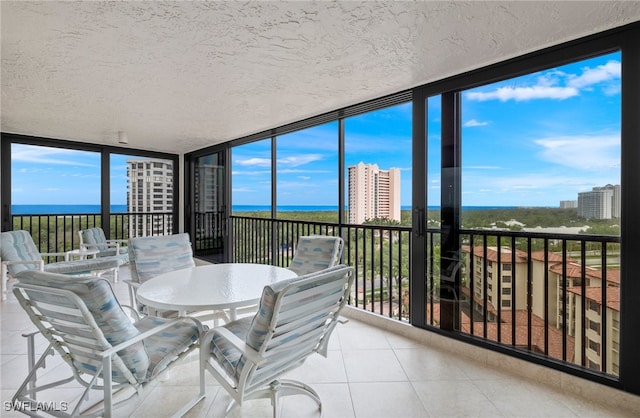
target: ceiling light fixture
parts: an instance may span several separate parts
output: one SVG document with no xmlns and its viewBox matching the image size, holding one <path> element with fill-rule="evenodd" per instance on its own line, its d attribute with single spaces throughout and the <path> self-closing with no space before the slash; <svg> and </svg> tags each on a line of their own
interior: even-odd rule
<svg viewBox="0 0 640 418">
<path fill-rule="evenodd" d="M 128 144 L 128 138 L 127 133 L 123 131 L 119 131 L 118 134 L 118 142 L 121 144 Z"/>
</svg>

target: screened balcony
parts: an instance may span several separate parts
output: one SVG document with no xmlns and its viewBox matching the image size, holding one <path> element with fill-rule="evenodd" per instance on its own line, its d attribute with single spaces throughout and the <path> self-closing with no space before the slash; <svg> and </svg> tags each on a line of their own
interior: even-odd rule
<svg viewBox="0 0 640 418">
<path fill-rule="evenodd" d="M 80 5 L 3 3 L 3 112 L 0 150 L 2 230 L 28 229 L 43 252 L 76 249 L 79 229 L 100 225 L 111 239 L 188 232 L 200 262 L 252 262 L 287 266 L 300 234 L 339 235 L 345 239 L 344 262 L 355 267 L 357 276 L 348 314 L 352 319 L 338 335 L 339 375 L 313 377 L 338 401 L 327 408 L 328 416 L 478 415 L 519 415 L 521 405 L 533 405 L 523 415 L 638 415 L 640 344 L 637 270 L 640 241 L 637 164 L 640 85 L 633 74 L 640 73 L 640 6 L 633 2 L 476 3 L 464 5 L 453 2 L 297 4 L 288 2 L 240 5 L 223 2 L 208 4 L 110 5 L 94 2 Z M 570 208 L 541 221 L 495 217 L 486 224 L 470 216 L 472 207 L 523 209 L 558 205 Z M 18 335 L 25 325 L 9 303 L 2 302 L 3 365 L 25 355 Z M 73 212 L 23 210 L 30 203 L 52 205 L 66 190 L 93 203 L 90 209 Z M 367 172 L 378 198 L 374 205 L 357 200 L 358 171 Z M 351 368 L 388 370 L 399 392 L 385 391 L 389 379 L 359 374 Z M 313 218 L 288 211 L 303 205 L 331 207 Z M 603 214 L 584 209 L 599 196 L 609 199 Z M 370 400 L 394 397 L 391 413 Z M 14 383 L 3 371 L 3 402 Z M 217 415 L 216 404 L 207 403 L 200 415 Z M 549 410 L 540 410 L 540 399 L 555 399 Z M 397 180 L 402 197 L 390 192 Z M 431 364 L 423 354 L 440 360 Z"/>
</svg>

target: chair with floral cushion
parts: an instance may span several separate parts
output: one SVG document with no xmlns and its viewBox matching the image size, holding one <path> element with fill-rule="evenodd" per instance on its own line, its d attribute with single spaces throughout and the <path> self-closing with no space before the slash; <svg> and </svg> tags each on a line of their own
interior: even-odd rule
<svg viewBox="0 0 640 418">
<path fill-rule="evenodd" d="M 38 270 L 69 275 L 88 274 L 94 274 L 99 275 L 105 272 L 112 272 L 114 280 L 117 280 L 118 267 L 123 264 L 122 260 L 116 257 L 110 257 L 54 262 L 45 264 L 43 257 L 68 257 L 69 252 L 53 253 L 40 253 L 29 232 L 24 230 L 0 232 L 0 263 L 2 282 L 2 299 L 6 300 L 8 279 L 25 270 Z"/>
<path fill-rule="evenodd" d="M 343 246 L 343 242 L 342 238 L 334 236 L 316 235 L 310 235 L 308 236 L 300 236 L 295 249 L 293 258 L 288 268 L 297 274 L 302 275 L 322 270 L 339 264 L 341 260 Z"/>
<path fill-rule="evenodd" d="M 29 339 L 29 372 L 13 398 L 12 404 L 37 405 L 39 393 L 76 380 L 80 385 L 81 397 L 70 400 L 66 411 L 57 411 L 58 416 L 76 416 L 86 413 L 108 417 L 115 415 L 113 410 L 140 395 L 145 386 L 158 378 L 160 374 L 174 363 L 199 346 L 199 336 L 204 330 L 200 322 L 192 318 L 168 319 L 149 317 L 132 321 L 118 302 L 109 282 L 105 279 L 91 276 L 69 280 L 68 276 L 34 270 L 24 270 L 16 275 L 17 282 L 13 288 L 14 295 L 39 331 L 26 335 Z M 70 376 L 46 384 L 38 385 L 38 379 L 46 365 L 47 356 L 58 353 L 70 369 Z M 34 336 L 41 333 L 50 344 L 36 362 L 34 353 Z M 179 411 L 178 415 L 184 414 L 203 397 L 199 395 Z M 89 393 L 103 396 L 89 402 Z M 54 395 L 61 403 L 60 393 L 53 391 Z M 54 379 L 60 379 L 60 372 L 56 371 Z M 50 374 L 42 377 L 51 379 Z"/>
<path fill-rule="evenodd" d="M 103 229 L 98 227 L 84 229 L 79 231 L 79 245 L 81 251 L 92 250 L 98 250 L 97 257 L 117 256 L 123 259 L 123 264 L 128 263 L 128 249 L 126 245 L 127 240 L 117 239 L 119 240 L 107 240 Z"/>
<path fill-rule="evenodd" d="M 321 402 L 317 393 L 303 382 L 281 379 L 283 374 L 302 365 L 311 354 L 318 353 L 326 357 L 329 338 L 337 323 L 340 313 L 348 299 L 354 277 L 352 267 L 340 265 L 325 270 L 278 282 L 264 288 L 257 313 L 252 317 L 246 317 L 211 329 L 201 339 L 201 393 L 204 397 L 205 370 L 209 371 L 232 398 L 226 413 L 236 406 L 241 406 L 246 401 L 258 398 L 271 398 L 274 418 L 278 415 L 279 398 L 283 396 L 302 394 L 309 396 L 316 402 L 321 410 Z"/>
</svg>

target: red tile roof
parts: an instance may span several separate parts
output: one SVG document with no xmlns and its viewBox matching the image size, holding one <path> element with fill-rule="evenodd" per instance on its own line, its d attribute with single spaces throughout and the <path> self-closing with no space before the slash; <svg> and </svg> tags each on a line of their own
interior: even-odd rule
<svg viewBox="0 0 640 418">
<path fill-rule="evenodd" d="M 616 286 L 608 286 L 606 289 L 607 307 L 611 309 L 620 312 L 620 288 Z M 602 287 L 596 287 L 590 286 L 586 288 L 585 298 L 596 302 L 602 307 Z M 567 288 L 567 291 L 575 294 L 581 297 L 582 293 L 582 288 L 578 286 L 574 287 Z"/>
<path fill-rule="evenodd" d="M 501 247 L 501 263 L 510 263 L 512 259 L 512 252 L 510 248 L 506 247 Z M 493 262 L 498 262 L 498 252 L 496 247 L 487 247 L 487 259 Z M 516 263 L 527 263 L 527 253 L 523 251 L 516 249 Z M 482 246 L 474 246 L 474 256 L 477 257 L 484 258 L 484 250 Z M 466 246 L 462 246 L 462 251 L 470 254 L 470 248 L 467 244 Z"/>
</svg>

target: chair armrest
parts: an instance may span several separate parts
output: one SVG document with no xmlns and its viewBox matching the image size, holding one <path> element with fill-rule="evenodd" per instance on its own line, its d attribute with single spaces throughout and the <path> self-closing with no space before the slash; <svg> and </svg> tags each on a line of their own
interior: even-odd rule
<svg viewBox="0 0 640 418">
<path fill-rule="evenodd" d="M 218 335 L 242 352 L 244 357 L 253 363 L 259 366 L 265 363 L 267 359 L 262 356 L 255 350 L 226 328 L 222 327 L 218 327 L 211 329 L 202 336 L 200 342 L 201 346 L 201 350 L 205 347 L 209 347 L 215 335 Z"/>
<path fill-rule="evenodd" d="M 44 253 L 40 253 L 41 256 L 46 257 L 44 256 L 62 257 L 66 257 L 70 252 L 71 251 L 67 251 L 65 252 L 56 252 Z"/>
<path fill-rule="evenodd" d="M 110 239 L 106 241 L 108 242 L 106 243 L 111 244 L 119 244 L 121 247 L 124 243 L 125 244 L 129 241 L 126 239 Z"/>
<path fill-rule="evenodd" d="M 87 249 L 92 247 L 97 248 L 106 246 L 109 247 L 119 248 L 119 243 L 106 241 L 108 242 L 104 243 L 83 243 L 82 246 Z"/>
<path fill-rule="evenodd" d="M 132 319 L 135 319 L 134 323 L 135 322 L 139 321 L 141 318 L 141 316 L 139 312 L 133 307 L 128 305 L 122 305 L 121 303 L 121 307 L 125 310 L 130 311 L 133 317 Z"/>
<path fill-rule="evenodd" d="M 21 264 L 36 264 L 39 266 L 39 270 L 43 271 L 45 262 L 41 259 L 39 260 L 18 260 L 12 261 L 6 260 L 1 262 L 2 265 Z"/>
<path fill-rule="evenodd" d="M 43 257 L 63 257 L 66 261 L 69 257 L 70 251 L 65 251 L 67 252 L 55 252 L 45 253 L 41 253 L 39 254 Z"/>
<path fill-rule="evenodd" d="M 129 279 L 124 279 L 123 282 L 124 282 L 129 286 L 136 289 L 140 286 L 142 284 Z"/>
</svg>

